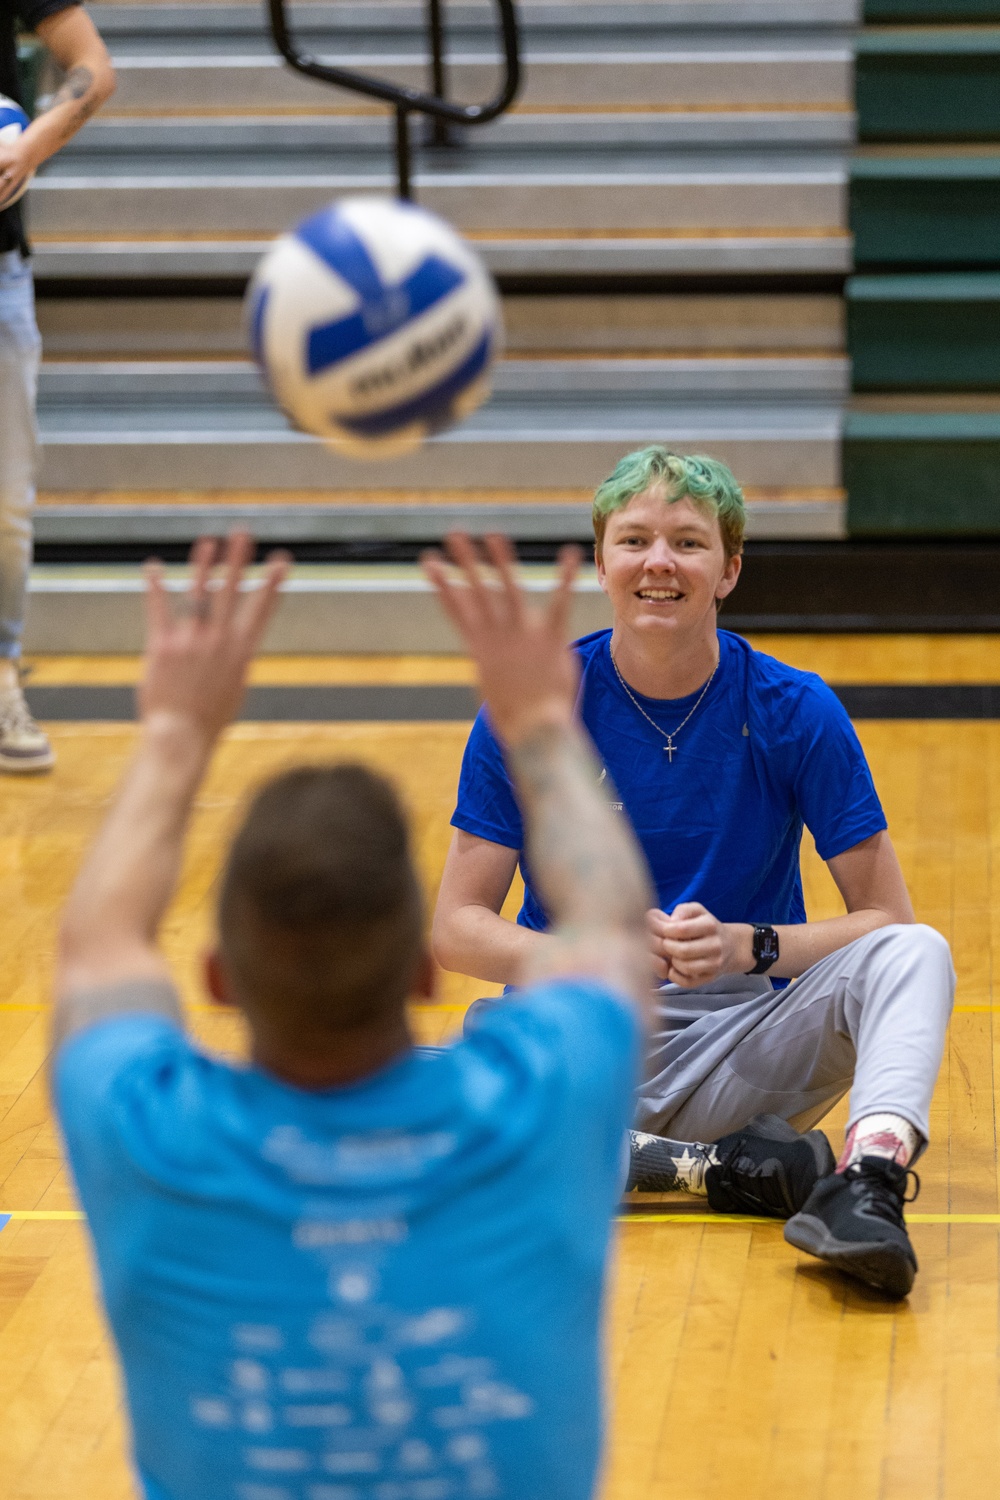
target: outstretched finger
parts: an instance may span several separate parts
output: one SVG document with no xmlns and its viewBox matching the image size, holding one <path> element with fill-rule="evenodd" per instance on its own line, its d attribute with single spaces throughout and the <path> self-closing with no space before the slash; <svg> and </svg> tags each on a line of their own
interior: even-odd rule
<svg viewBox="0 0 1000 1500">
<path fill-rule="evenodd" d="M 189 583 L 182 605 L 182 612 L 192 620 L 203 620 L 209 617 L 211 606 L 209 584 L 217 553 L 217 543 L 215 538 L 204 536 L 197 539 L 190 550 L 189 563 L 191 571 Z"/>
<path fill-rule="evenodd" d="M 274 551 L 267 556 L 260 585 L 246 597 L 240 624 L 245 636 L 248 651 L 251 655 L 256 649 L 276 607 L 281 586 L 289 574 L 292 564 L 292 555 L 283 551 Z"/>
<path fill-rule="evenodd" d="M 145 610 L 147 630 L 147 642 L 168 632 L 171 622 L 170 604 L 165 585 L 163 564 L 159 559 L 154 558 L 148 560 L 142 569 L 145 583 Z"/>
<path fill-rule="evenodd" d="M 569 639 L 569 624 L 573 590 L 582 560 L 582 550 L 576 544 L 562 547 L 557 558 L 558 568 L 556 585 L 550 597 L 547 612 L 548 623 L 559 638 L 565 641 Z"/>
<path fill-rule="evenodd" d="M 241 585 L 246 567 L 253 558 L 254 542 L 250 533 L 244 530 L 237 530 L 230 533 L 225 545 L 223 584 L 214 601 L 213 618 L 224 627 L 232 621 L 239 599 Z"/>
<path fill-rule="evenodd" d="M 445 559 L 440 551 L 432 549 L 421 554 L 420 563 L 423 572 L 436 591 L 441 606 L 458 631 L 467 642 L 471 642 L 471 636 L 474 629 L 474 620 L 470 610 L 470 595 L 468 589 L 457 587 L 449 574 Z"/>
<path fill-rule="evenodd" d="M 462 574 L 469 592 L 470 602 L 474 607 L 470 615 L 470 622 L 474 619 L 481 625 L 496 623 L 497 615 L 493 593 L 485 581 L 475 545 L 470 535 L 464 532 L 451 532 L 446 535 L 444 543 L 446 555 Z"/>
<path fill-rule="evenodd" d="M 516 571 L 516 554 L 510 540 L 502 534 L 492 533 L 483 537 L 483 545 L 486 555 L 496 572 L 500 581 L 503 604 L 511 624 L 522 624 L 526 611 L 526 601 L 524 591 Z"/>
</svg>

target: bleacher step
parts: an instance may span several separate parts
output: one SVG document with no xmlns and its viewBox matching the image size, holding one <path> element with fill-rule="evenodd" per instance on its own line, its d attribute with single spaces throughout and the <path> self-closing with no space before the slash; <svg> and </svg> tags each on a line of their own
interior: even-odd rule
<svg viewBox="0 0 1000 1500">
<path fill-rule="evenodd" d="M 817 28 L 850 29 L 858 24 L 861 8 L 857 0 L 620 0 L 518 0 L 518 17 L 523 36 L 570 30 L 602 38 L 629 29 L 671 31 L 743 29 L 811 31 Z M 176 3 L 169 0 L 97 0 L 88 8 L 103 35 L 115 43 L 123 39 L 190 33 L 226 36 L 261 33 L 265 26 L 258 0 L 198 0 Z M 426 11 L 420 0 L 307 0 L 293 11 L 298 36 L 309 39 L 325 33 L 425 37 Z M 447 29 L 450 36 L 496 37 L 496 13 L 493 5 L 448 0 Z M 977 0 L 949 0 L 953 3 L 973 4 Z"/>
<path fill-rule="evenodd" d="M 840 420 L 847 370 L 841 359 L 802 359 L 506 361 L 498 365 L 492 400 L 462 424 L 403 459 L 362 462 L 331 450 L 317 440 L 292 430 L 267 397 L 252 366 L 242 363 L 56 365 L 45 369 L 40 389 L 41 487 L 47 490 L 275 489 L 329 490 L 371 488 L 528 490 L 594 487 L 628 449 L 663 440 L 684 451 L 712 451 L 730 463 L 747 486 L 786 487 L 838 487 Z"/>
<path fill-rule="evenodd" d="M 438 541 L 451 529 L 465 529 L 479 535 L 496 530 L 528 545 L 576 541 L 587 547 L 592 541 L 590 500 L 568 501 L 536 494 L 512 504 L 508 497 L 440 500 L 416 504 L 406 496 L 396 503 L 382 497 L 362 504 L 286 501 L 279 491 L 270 503 L 218 502 L 217 495 L 198 504 L 185 494 L 167 503 L 150 503 L 141 495 L 130 495 L 128 504 L 106 505 L 87 498 L 71 504 L 58 503 L 61 496 L 45 495 L 35 517 L 35 536 L 38 547 L 76 553 L 185 546 L 202 534 L 221 535 L 243 526 L 263 543 L 331 549 L 341 555 L 359 548 L 410 548 Z M 832 489 L 818 492 L 789 492 L 765 498 L 749 495 L 747 536 L 755 540 L 839 540 L 846 534 L 844 496 Z"/>
<path fill-rule="evenodd" d="M 263 646 L 266 653 L 453 653 L 461 648 L 431 589 L 417 567 L 410 566 L 342 567 L 297 567 L 286 585 Z M 24 643 L 26 653 L 133 653 L 142 650 L 145 634 L 142 575 L 137 567 L 110 568 L 36 568 L 31 576 Z M 586 569 L 577 584 L 572 617 L 573 633 L 582 634 L 610 623 L 610 609 L 592 570 Z M 545 592 L 551 585 L 552 569 L 528 566 L 524 571 L 528 592 Z M 174 589 L 183 586 L 179 574 L 171 573 L 168 581 Z"/>
<path fill-rule="evenodd" d="M 505 295 L 503 302 L 506 349 L 512 357 L 564 355 L 622 357 L 679 355 L 766 357 L 804 355 L 837 356 L 844 350 L 843 301 L 836 293 L 638 293 L 592 294 Z M 37 311 L 48 360 L 147 360 L 245 357 L 248 349 L 240 296 L 154 296 L 51 296 L 43 281 Z"/>
<path fill-rule="evenodd" d="M 453 128 L 450 152 L 465 161 L 498 149 L 539 152 L 564 147 L 648 151 L 662 148 L 755 150 L 763 146 L 836 148 L 852 146 L 855 133 L 854 113 L 845 105 L 838 108 L 756 108 L 579 110 L 538 113 L 510 112 L 476 130 Z M 63 162 L 145 153 L 209 154 L 288 153 L 323 154 L 328 160 L 347 151 L 386 158 L 389 144 L 389 121 L 383 125 L 366 114 L 200 115 L 100 116 L 62 149 Z M 421 132 L 414 130 L 417 161 L 441 155 L 420 145 Z"/>
<path fill-rule="evenodd" d="M 545 161 L 418 172 L 413 183 L 419 201 L 464 231 L 488 240 L 533 233 L 618 237 L 669 231 L 836 232 L 845 226 L 847 163 L 841 155 L 778 153 L 748 161 L 740 155 L 684 160 L 673 155 L 669 166 L 640 162 L 630 155 L 589 160 L 570 150 Z M 168 162 L 136 156 L 115 170 L 82 170 L 79 160 L 70 159 L 34 184 L 31 205 L 32 232 L 41 239 L 123 239 L 155 236 L 253 239 L 274 236 L 336 197 L 354 193 L 392 193 L 395 181 L 386 170 L 366 170 L 363 162 L 351 163 L 353 170 L 317 170 L 314 164 L 295 160 L 271 165 L 254 156 L 232 161 Z"/>
<path fill-rule="evenodd" d="M 626 49 L 605 39 L 599 52 L 559 50 L 528 52 L 518 109 L 631 104 L 635 107 L 713 105 L 850 105 L 852 50 L 842 42 L 760 46 L 735 38 L 728 45 L 709 38 L 685 47 Z M 113 114 L 245 110 L 250 100 L 254 111 L 359 109 L 359 96 L 293 72 L 274 53 L 268 38 L 261 36 L 258 47 L 235 53 L 228 37 L 212 52 L 203 43 L 198 52 L 128 55 L 113 47 L 118 82 Z M 338 65 L 412 87 L 426 87 L 427 67 L 422 55 L 370 52 L 337 56 Z M 449 87 L 453 98 L 473 100 L 490 98 L 496 89 L 497 70 L 494 53 L 448 54 Z M 372 104 L 369 113 L 385 112 Z"/>
<path fill-rule="evenodd" d="M 736 227 L 732 232 L 672 232 L 666 229 L 624 236 L 611 231 L 599 234 L 557 233 L 526 235 L 515 230 L 502 237 L 468 233 L 492 274 L 508 278 L 606 279 L 612 277 L 839 277 L 851 270 L 851 240 L 846 231 L 750 232 Z M 246 280 L 272 242 L 271 237 L 230 237 L 97 238 L 85 240 L 35 234 L 33 259 L 36 282 L 80 282 L 219 281 Z"/>
</svg>

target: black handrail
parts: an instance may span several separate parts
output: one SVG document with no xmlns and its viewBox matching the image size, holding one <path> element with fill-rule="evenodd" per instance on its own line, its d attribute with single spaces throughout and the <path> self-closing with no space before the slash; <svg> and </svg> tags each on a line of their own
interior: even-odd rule
<svg viewBox="0 0 1000 1500">
<path fill-rule="evenodd" d="M 433 94 L 326 64 L 297 50 L 286 17 L 285 0 L 268 0 L 269 19 L 274 43 L 289 65 L 303 74 L 382 101 L 394 107 L 396 122 L 395 136 L 399 197 L 412 200 L 409 114 L 422 113 L 436 121 L 435 143 L 445 143 L 444 127 L 446 122 L 470 126 L 486 123 L 503 113 L 515 98 L 520 82 L 519 38 L 514 0 L 496 0 L 501 20 L 505 69 L 504 85 L 491 101 L 477 105 L 457 105 L 444 99 L 443 27 L 439 0 L 427 0 L 432 49 Z"/>
</svg>

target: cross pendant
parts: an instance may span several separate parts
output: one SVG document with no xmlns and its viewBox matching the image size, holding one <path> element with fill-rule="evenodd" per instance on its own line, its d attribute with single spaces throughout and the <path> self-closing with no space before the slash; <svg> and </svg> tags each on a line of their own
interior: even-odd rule
<svg viewBox="0 0 1000 1500">
<path fill-rule="evenodd" d="M 664 752 L 668 754 L 669 761 L 672 763 L 673 756 L 675 752 L 675 748 L 670 739 L 668 739 L 668 743 L 664 746 Z"/>
</svg>

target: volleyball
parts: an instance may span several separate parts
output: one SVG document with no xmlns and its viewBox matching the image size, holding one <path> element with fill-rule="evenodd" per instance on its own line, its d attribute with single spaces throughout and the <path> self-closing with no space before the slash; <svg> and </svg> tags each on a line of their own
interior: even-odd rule
<svg viewBox="0 0 1000 1500">
<path fill-rule="evenodd" d="M 21 106 L 11 98 L 0 94 L 0 145 L 12 144 L 30 124 L 29 117 Z M 29 186 L 33 173 L 29 173 L 24 177 L 14 182 L 10 190 L 6 194 L 0 186 L 0 210 L 10 207 L 21 198 Z"/>
<path fill-rule="evenodd" d="M 258 266 L 247 293 L 246 312 L 251 349 L 274 399 L 296 427 L 356 456 L 391 457 L 412 450 L 427 438 L 468 416 L 489 394 L 489 369 L 502 340 L 500 301 L 494 282 L 476 254 L 443 219 L 404 200 L 353 196 L 329 205 L 277 240 Z"/>
</svg>

